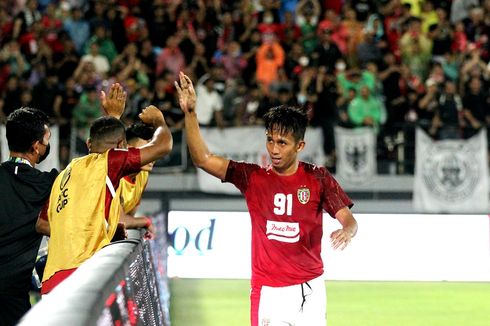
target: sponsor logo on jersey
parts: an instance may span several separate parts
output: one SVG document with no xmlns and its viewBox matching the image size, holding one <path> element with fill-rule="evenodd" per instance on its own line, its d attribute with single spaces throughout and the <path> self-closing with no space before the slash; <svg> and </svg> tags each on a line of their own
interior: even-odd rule
<svg viewBox="0 0 490 326">
<path fill-rule="evenodd" d="M 271 221 L 267 219 L 266 231 L 266 235 L 269 240 L 273 240 L 290 243 L 298 242 L 300 237 L 300 230 L 299 223 Z"/>
<path fill-rule="evenodd" d="M 307 204 L 310 198 L 310 191 L 309 189 L 305 187 L 302 187 L 297 190 L 297 195 L 298 201 L 302 204 Z"/>
</svg>

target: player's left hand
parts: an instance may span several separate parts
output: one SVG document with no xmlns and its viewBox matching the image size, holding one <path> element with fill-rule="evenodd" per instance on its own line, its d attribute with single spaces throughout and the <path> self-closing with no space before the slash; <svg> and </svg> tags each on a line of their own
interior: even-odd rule
<svg viewBox="0 0 490 326">
<path fill-rule="evenodd" d="M 339 249 L 341 250 L 345 249 L 350 242 L 351 242 L 352 238 L 351 234 L 347 231 L 343 229 L 339 229 L 331 233 L 330 237 L 330 241 L 333 249 L 335 250 Z"/>
<path fill-rule="evenodd" d="M 100 98 L 101 104 L 105 114 L 108 116 L 112 116 L 118 119 L 121 117 L 124 112 L 127 94 L 119 83 L 115 83 L 111 85 L 108 95 L 102 90 L 100 94 Z"/>
</svg>

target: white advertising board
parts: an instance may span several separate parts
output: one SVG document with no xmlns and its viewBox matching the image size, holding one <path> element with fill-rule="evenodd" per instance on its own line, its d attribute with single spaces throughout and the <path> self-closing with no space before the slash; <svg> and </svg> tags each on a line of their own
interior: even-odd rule
<svg viewBox="0 0 490 326">
<path fill-rule="evenodd" d="M 322 249 L 325 265 L 325 278 L 333 280 L 451 281 L 490 281 L 490 219 L 488 215 L 422 215 L 400 214 L 355 214 L 360 230 L 349 247 L 342 251 L 333 251 L 328 240 L 330 233 L 340 227 L 340 223 L 324 214 L 324 236 Z M 249 215 L 245 212 L 215 212 L 171 211 L 169 217 L 170 244 L 168 262 L 168 275 L 172 277 L 193 278 L 250 278 L 251 244 Z"/>
</svg>

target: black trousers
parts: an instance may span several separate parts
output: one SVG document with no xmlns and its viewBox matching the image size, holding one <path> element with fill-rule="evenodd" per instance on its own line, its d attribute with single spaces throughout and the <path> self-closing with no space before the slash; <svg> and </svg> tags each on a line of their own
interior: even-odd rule
<svg viewBox="0 0 490 326">
<path fill-rule="evenodd" d="M 8 295 L 0 292 L 0 325 L 5 326 L 12 326 L 17 324 L 25 313 L 31 308 L 28 292 L 24 295 Z"/>
</svg>

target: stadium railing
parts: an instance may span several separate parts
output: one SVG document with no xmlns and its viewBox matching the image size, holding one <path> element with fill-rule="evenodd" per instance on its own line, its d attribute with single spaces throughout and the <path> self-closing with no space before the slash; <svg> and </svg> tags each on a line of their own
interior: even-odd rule
<svg viewBox="0 0 490 326">
<path fill-rule="evenodd" d="M 168 310 L 168 301 L 169 295 L 166 284 L 160 284 L 167 279 L 160 276 L 157 270 L 162 269 L 153 257 L 155 252 L 161 252 L 163 248 L 151 248 L 167 241 L 149 241 L 143 240 L 143 231 L 129 230 L 129 236 L 127 240 L 112 243 L 101 250 L 83 264 L 68 278 L 47 295 L 24 316 L 19 325 L 68 325 L 72 326 L 83 325 L 158 325 L 166 326 L 170 325 Z"/>
</svg>

